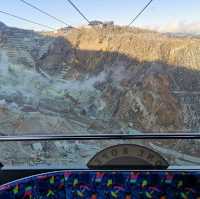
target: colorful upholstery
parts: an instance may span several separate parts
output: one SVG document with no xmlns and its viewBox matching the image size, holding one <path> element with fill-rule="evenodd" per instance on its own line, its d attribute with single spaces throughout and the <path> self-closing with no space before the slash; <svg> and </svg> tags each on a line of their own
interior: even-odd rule
<svg viewBox="0 0 200 199">
<path fill-rule="evenodd" d="M 30 177 L 0 186 L 0 199 L 73 199 L 147 199 L 188 199 L 200 199 L 200 172 L 155 172 L 157 171 L 147 172 L 142 171 L 140 172 L 134 171 L 126 172 L 122 171 L 112 172 L 77 171 L 64 171 L 60 172 L 54 172 Z"/>
</svg>

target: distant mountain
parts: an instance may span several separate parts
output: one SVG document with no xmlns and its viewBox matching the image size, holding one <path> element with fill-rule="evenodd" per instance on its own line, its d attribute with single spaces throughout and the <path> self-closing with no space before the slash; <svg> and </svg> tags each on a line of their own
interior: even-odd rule
<svg viewBox="0 0 200 199">
<path fill-rule="evenodd" d="M 168 32 L 170 33 L 163 33 L 168 36 L 181 37 L 187 37 L 196 38 L 200 38 L 200 32 L 199 34 L 197 33 L 184 33 L 180 32 L 174 33 Z"/>
</svg>

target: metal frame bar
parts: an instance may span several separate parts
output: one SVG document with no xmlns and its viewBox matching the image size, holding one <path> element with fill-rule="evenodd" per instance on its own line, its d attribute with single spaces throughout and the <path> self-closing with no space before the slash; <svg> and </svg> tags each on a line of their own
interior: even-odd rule
<svg viewBox="0 0 200 199">
<path fill-rule="evenodd" d="M 124 134 L 105 134 L 87 135 L 89 134 L 83 135 L 30 135 L 10 136 L 0 136 L 0 142 L 4 142 L 4 141 L 8 142 L 11 141 L 45 141 L 64 140 L 132 140 L 143 139 L 141 140 L 150 139 L 154 139 L 152 140 L 159 139 L 200 139 L 200 133 L 166 133 L 168 134 L 160 133 L 147 133 L 145 134 L 126 135 Z"/>
</svg>

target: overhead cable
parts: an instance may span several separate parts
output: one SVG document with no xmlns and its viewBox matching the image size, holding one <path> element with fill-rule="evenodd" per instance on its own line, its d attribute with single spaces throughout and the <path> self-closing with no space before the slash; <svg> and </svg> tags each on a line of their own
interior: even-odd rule
<svg viewBox="0 0 200 199">
<path fill-rule="evenodd" d="M 65 26 L 69 26 L 69 24 L 68 24 L 62 20 L 58 18 L 43 10 L 38 7 L 37 7 L 34 5 L 25 0 L 18 0 L 25 4 L 29 6 L 30 7 L 31 7 L 36 10 L 50 17 L 51 18 L 52 18 L 57 21 L 65 25 Z"/>
<path fill-rule="evenodd" d="M 90 20 L 82 13 L 84 12 L 81 12 L 79 8 L 71 1 L 73 0 L 67 0 L 74 8 L 87 22 L 89 24 L 90 24 Z"/>
<path fill-rule="evenodd" d="M 147 8 L 153 1 L 154 0 L 150 0 L 140 12 L 134 17 L 128 25 L 129 26 L 131 26 L 138 18 Z"/>
<path fill-rule="evenodd" d="M 14 18 L 16 18 L 20 20 L 28 22 L 42 27 L 50 29 L 55 31 L 56 29 L 51 27 L 47 25 L 42 24 L 28 19 L 18 16 L 15 15 L 5 11 L 0 10 L 0 13 L 10 16 Z"/>
</svg>

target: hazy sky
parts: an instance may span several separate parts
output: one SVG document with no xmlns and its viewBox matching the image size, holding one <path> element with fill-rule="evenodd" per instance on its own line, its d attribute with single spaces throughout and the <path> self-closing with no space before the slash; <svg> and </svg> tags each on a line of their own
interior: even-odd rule
<svg viewBox="0 0 200 199">
<path fill-rule="evenodd" d="M 134 25 L 139 26 L 143 26 L 154 27 L 162 31 L 166 29 L 179 31 L 179 29 L 185 31 L 190 30 L 200 32 L 200 0 L 154 0 L 142 16 L 138 19 Z M 101 20 L 105 21 L 110 20 L 114 20 L 116 24 L 127 25 L 138 12 L 149 0 L 73 0 L 80 8 L 90 20 Z M 85 24 L 85 22 L 71 6 L 66 0 L 26 0 L 31 3 L 52 14 L 72 25 L 76 25 Z M 57 28 L 63 26 L 63 25 L 29 7 L 18 0 L 0 0 L 0 10 L 7 11 L 16 15 L 23 17 Z M 8 25 L 22 28 L 26 28 L 39 30 L 43 29 L 41 27 L 32 25 L 4 15 L 0 13 L 0 20 Z"/>
</svg>

